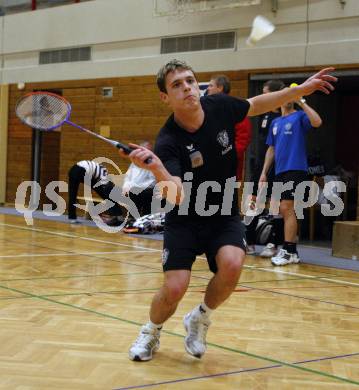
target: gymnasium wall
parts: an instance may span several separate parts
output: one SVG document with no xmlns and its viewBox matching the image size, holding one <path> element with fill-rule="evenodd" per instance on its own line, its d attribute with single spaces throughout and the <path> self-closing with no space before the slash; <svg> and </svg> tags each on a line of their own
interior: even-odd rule
<svg viewBox="0 0 359 390">
<path fill-rule="evenodd" d="M 98 131 L 101 126 L 109 126 L 113 138 L 139 141 L 147 138 L 152 139 L 168 112 L 160 103 L 154 82 L 154 76 L 158 69 L 166 60 L 175 57 L 187 60 L 206 81 L 211 73 L 232 71 L 233 80 L 248 80 L 247 73 L 265 72 L 270 68 L 272 72 L 304 69 L 311 70 L 323 65 L 334 64 L 339 68 L 357 69 L 359 61 L 359 0 L 346 0 L 344 7 L 339 0 L 278 0 L 278 11 L 272 13 L 272 0 L 262 0 L 261 5 L 192 13 L 181 18 L 154 15 L 153 0 L 96 0 L 87 2 L 9 15 L 0 17 L 0 52 L 2 67 L 0 71 L 0 85 L 10 84 L 10 94 L 8 148 L 8 159 L 6 201 L 12 203 L 17 185 L 31 176 L 31 153 L 32 133 L 19 124 L 13 113 L 16 99 L 25 92 L 35 89 L 61 89 L 74 105 L 73 120 Z M 238 33 L 235 50 L 206 51 L 160 55 L 161 37 L 224 31 L 234 30 Z M 103 154 L 116 160 L 115 151 L 103 144 L 65 126 L 61 133 L 59 165 L 59 177 L 63 179 L 70 165 L 83 158 L 92 158 Z M 92 61 L 44 65 L 39 65 L 39 52 L 43 50 L 69 48 L 88 45 L 92 47 Z M 271 19 L 277 26 L 276 33 L 249 49 L 245 44 L 253 19 L 259 13 Z M 114 86 L 114 97 L 106 100 L 100 95 L 104 86 Z M 26 82 L 25 91 L 18 91 L 15 85 L 19 82 Z M 240 96 L 246 96 L 247 88 L 241 89 Z M 126 165 L 122 160 L 119 165 L 125 170 Z M 155 0 L 163 3 L 168 0 Z"/>
<path fill-rule="evenodd" d="M 359 63 L 359 0 L 346 0 L 346 5 L 342 6 L 340 0 L 278 0 L 278 9 L 276 13 L 271 12 L 272 0 L 264 0 L 258 5 L 192 13 L 179 18 L 171 16 L 155 16 L 153 0 L 96 0 L 87 2 L 9 15 L 0 18 L 1 40 L 0 52 L 4 62 L 0 83 L 87 79 L 155 74 L 164 61 L 175 56 L 189 61 L 197 71 L 207 71 L 270 68 L 327 64 Z M 224 31 L 235 30 L 237 34 L 236 50 L 207 51 L 165 55 L 160 55 L 160 37 Z M 92 61 L 40 66 L 38 57 L 41 50 L 69 48 L 86 45 L 92 46 Z M 253 18 L 258 14 L 266 15 L 277 25 L 277 32 L 253 48 L 248 48 L 245 44 Z M 163 4 L 173 0 L 155 0 Z"/>
<path fill-rule="evenodd" d="M 16 84 L 10 85 L 9 96 L 8 156 L 7 163 L 6 203 L 15 203 L 16 189 L 23 180 L 32 180 L 32 130 L 20 122 L 15 115 L 15 108 L 16 102 L 24 93 L 36 90 L 53 90 L 59 92 L 70 101 L 73 109 L 70 120 L 101 134 L 101 126 L 110 131 L 106 136 L 126 143 L 147 140 L 154 141 L 157 133 L 170 113 L 168 109 L 160 100 L 154 76 L 129 77 L 36 83 L 27 83 L 24 91 L 18 91 Z M 83 159 L 92 159 L 98 157 L 111 158 L 124 173 L 128 166 L 128 160 L 120 159 L 116 149 L 110 145 L 70 126 L 66 125 L 61 128 L 59 147 L 55 148 L 52 141 L 44 142 L 51 137 L 51 132 L 43 134 L 43 157 L 41 164 L 41 170 L 44 174 L 49 171 L 53 172 L 53 178 L 47 177 L 45 181 L 40 183 L 43 189 L 50 180 L 63 180 L 67 182 L 67 172 L 72 165 Z M 247 96 L 248 86 L 248 72 L 225 72 L 232 80 L 232 95 L 237 96 Z M 113 87 L 113 98 L 107 98 L 102 96 L 102 87 Z M 198 73 L 198 81 L 208 81 L 212 73 Z"/>
</svg>

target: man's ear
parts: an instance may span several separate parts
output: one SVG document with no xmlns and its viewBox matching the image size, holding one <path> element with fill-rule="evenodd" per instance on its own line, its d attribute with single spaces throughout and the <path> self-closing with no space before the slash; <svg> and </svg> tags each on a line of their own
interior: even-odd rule
<svg viewBox="0 0 359 390">
<path fill-rule="evenodd" d="M 160 98 L 163 103 L 168 104 L 168 97 L 167 93 L 165 93 L 161 91 L 159 94 Z"/>
</svg>

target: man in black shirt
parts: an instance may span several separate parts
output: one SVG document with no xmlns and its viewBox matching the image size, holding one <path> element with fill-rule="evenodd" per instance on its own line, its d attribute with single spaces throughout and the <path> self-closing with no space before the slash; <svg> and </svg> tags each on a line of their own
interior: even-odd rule
<svg viewBox="0 0 359 390">
<path fill-rule="evenodd" d="M 248 115 L 259 115 L 317 90 L 329 93 L 333 88 L 330 82 L 337 79 L 327 74 L 332 68 L 324 69 L 297 87 L 244 100 L 225 95 L 213 95 L 200 98 L 200 90 L 193 70 L 184 62 L 172 60 L 160 69 L 157 79 L 161 100 L 172 109 L 173 113 L 159 133 L 154 153 L 142 147 L 132 144 L 135 149 L 128 157 L 139 167 L 151 170 L 159 184 L 164 188 L 163 195 L 174 207 L 166 216 L 164 236 L 164 246 L 162 258 L 164 273 L 163 285 L 154 297 L 151 305 L 149 322 L 142 327 L 139 336 L 129 350 L 130 360 L 143 361 L 150 360 L 159 346 L 160 331 L 164 322 L 173 315 L 189 284 L 192 265 L 197 254 L 206 253 L 208 264 L 214 275 L 208 284 L 203 302 L 184 317 L 184 324 L 187 334 L 185 338 L 185 350 L 199 359 L 206 350 L 206 333 L 210 323 L 210 313 L 229 297 L 237 284 L 245 257 L 245 247 L 244 230 L 238 215 L 237 198 L 235 181 L 237 160 L 234 145 L 234 126 Z M 148 158 L 152 159 L 150 163 L 144 163 Z"/>
</svg>

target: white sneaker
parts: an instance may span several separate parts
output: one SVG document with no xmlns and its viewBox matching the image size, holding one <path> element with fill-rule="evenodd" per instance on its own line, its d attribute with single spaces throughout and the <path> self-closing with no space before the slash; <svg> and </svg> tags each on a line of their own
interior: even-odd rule
<svg viewBox="0 0 359 390">
<path fill-rule="evenodd" d="M 255 245 L 247 245 L 246 250 L 246 254 L 249 255 L 254 255 L 256 254 Z"/>
<path fill-rule="evenodd" d="M 278 251 L 274 244 L 270 243 L 268 243 L 265 248 L 264 248 L 260 254 L 260 257 L 269 258 L 274 257 L 277 253 Z"/>
<path fill-rule="evenodd" d="M 160 345 L 160 341 L 159 340 L 160 336 L 160 332 L 158 329 L 150 327 L 147 323 L 146 325 L 142 326 L 140 333 L 138 337 L 131 347 L 129 351 L 129 356 L 130 360 L 139 361 L 147 361 L 152 359 L 152 354 L 158 350 Z"/>
<path fill-rule="evenodd" d="M 300 259 L 296 253 L 290 253 L 283 249 L 280 249 L 279 253 L 275 256 L 271 258 L 271 260 L 272 264 L 278 266 L 290 264 L 294 263 L 296 264 L 300 262 Z"/>
<path fill-rule="evenodd" d="M 205 315 L 197 314 L 191 312 L 186 314 L 183 320 L 184 325 L 187 335 L 184 340 L 185 350 L 191 355 L 198 358 L 202 357 L 206 350 L 206 336 L 208 328 L 211 322 Z"/>
</svg>

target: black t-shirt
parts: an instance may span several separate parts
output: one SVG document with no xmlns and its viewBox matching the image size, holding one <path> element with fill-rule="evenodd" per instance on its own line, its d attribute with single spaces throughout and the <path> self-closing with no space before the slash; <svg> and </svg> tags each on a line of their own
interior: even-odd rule
<svg viewBox="0 0 359 390">
<path fill-rule="evenodd" d="M 197 200 L 198 206 L 206 212 L 204 214 L 221 215 L 222 205 L 224 201 L 224 193 L 226 193 L 225 204 L 226 211 L 225 215 L 238 215 L 237 190 L 231 191 L 224 191 L 227 178 L 232 179 L 232 183 L 235 182 L 237 163 L 237 159 L 234 141 L 235 132 L 234 128 L 235 124 L 242 121 L 246 116 L 249 109 L 249 101 L 239 99 L 223 94 L 201 97 L 201 104 L 205 114 L 203 123 L 199 129 L 193 133 L 187 131 L 179 126 L 174 120 L 174 114 L 170 116 L 157 137 L 155 151 L 171 175 L 180 177 L 184 183 L 185 195 L 185 200 L 181 208 L 177 206 L 167 214 L 167 219 L 185 218 L 185 205 L 188 205 L 188 216 L 193 218 L 204 215 L 203 211 L 196 211 L 196 203 L 197 193 L 202 195 L 202 201 L 205 197 L 206 202 Z M 208 206 L 218 206 L 216 213 L 208 212 Z M 198 187 L 202 188 L 198 193 Z M 211 181 L 213 186 L 209 185 Z"/>
</svg>

